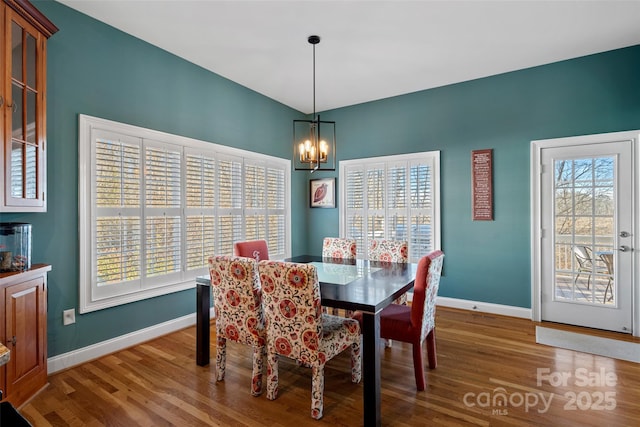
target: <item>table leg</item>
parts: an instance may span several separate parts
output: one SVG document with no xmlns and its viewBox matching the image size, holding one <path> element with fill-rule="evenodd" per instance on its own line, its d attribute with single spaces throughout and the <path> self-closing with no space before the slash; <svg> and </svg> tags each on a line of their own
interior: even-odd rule
<svg viewBox="0 0 640 427">
<path fill-rule="evenodd" d="M 201 284 L 197 284 L 196 297 L 196 361 L 198 366 L 205 366 L 209 364 L 210 354 L 210 286 Z"/>
<path fill-rule="evenodd" d="M 363 328 L 362 333 L 363 339 L 362 360 L 363 376 L 363 400 L 364 426 L 381 426 L 381 378 L 380 367 L 381 365 L 379 347 L 380 337 L 380 318 L 379 314 L 363 313 Z"/>
</svg>

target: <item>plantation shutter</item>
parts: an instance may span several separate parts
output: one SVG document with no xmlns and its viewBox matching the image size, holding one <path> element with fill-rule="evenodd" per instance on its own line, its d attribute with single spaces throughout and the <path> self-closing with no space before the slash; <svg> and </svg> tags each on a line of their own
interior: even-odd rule
<svg viewBox="0 0 640 427">
<path fill-rule="evenodd" d="M 271 259 L 282 259 L 286 257 L 286 243 L 285 239 L 287 226 L 286 219 L 286 197 L 287 191 L 285 169 L 281 168 L 267 167 L 266 172 L 266 196 L 267 218 L 267 242 Z"/>
<path fill-rule="evenodd" d="M 341 232 L 343 237 L 356 239 L 358 258 L 367 258 L 368 245 L 372 239 L 407 240 L 409 247 L 409 258 L 411 262 L 417 262 L 419 258 L 434 250 L 437 244 L 435 231 L 437 220 L 434 193 L 434 166 L 440 162 L 438 152 L 393 156 L 381 158 L 342 161 L 340 175 L 342 182 L 343 205 L 341 219 Z"/>
<path fill-rule="evenodd" d="M 142 214 L 140 202 L 141 180 L 141 140 L 112 132 L 96 131 L 93 160 L 94 180 L 95 215 L 92 226 L 95 231 L 94 257 L 95 261 L 94 275 L 98 288 L 125 283 L 137 287 L 141 276 L 141 222 Z"/>
<path fill-rule="evenodd" d="M 215 160 L 211 154 L 204 154 L 189 150 L 186 155 L 186 208 L 185 212 L 186 218 L 186 271 L 195 270 L 207 267 L 209 257 L 215 254 L 215 214 L 216 198 L 215 189 L 216 185 L 215 176 Z"/>
<path fill-rule="evenodd" d="M 425 162 L 411 162 L 410 167 L 410 193 L 411 197 L 410 212 L 411 223 L 410 250 L 410 258 L 415 259 L 432 251 L 435 249 L 433 238 L 434 206 L 433 197 L 433 167 L 429 164 Z"/>
<path fill-rule="evenodd" d="M 363 166 L 345 167 L 344 188 L 346 211 L 345 217 L 346 223 L 346 229 L 345 238 L 356 239 L 357 256 L 361 258 L 366 256 L 364 219 L 365 213 L 365 207 L 364 196 L 365 192 L 364 173 Z"/>
<path fill-rule="evenodd" d="M 251 239 L 267 239 L 271 259 L 283 259 L 290 256 L 290 161 L 206 142 L 88 116 L 80 115 L 78 192 L 80 241 L 80 312 L 84 313 L 193 288 L 197 277 L 208 274 L 208 259 L 214 255 L 232 255 L 234 242 Z"/>
<path fill-rule="evenodd" d="M 386 193 L 388 202 L 387 210 L 388 226 L 387 235 L 389 239 L 396 240 L 408 240 L 407 220 L 408 194 L 408 182 L 407 177 L 408 173 L 406 161 L 397 163 L 391 163 L 387 165 L 387 189 Z"/>
<path fill-rule="evenodd" d="M 11 176 L 10 180 L 11 186 L 10 192 L 12 197 L 34 199 L 37 197 L 37 187 L 36 183 L 37 171 L 37 146 L 19 144 L 18 147 L 14 144 L 11 150 L 10 174 Z M 23 179 L 23 172 L 26 179 Z M 23 181 L 25 186 L 23 190 Z"/>
<path fill-rule="evenodd" d="M 266 205 L 266 169 L 264 165 L 245 161 L 244 168 L 244 202 L 245 210 L 244 214 L 245 220 L 245 240 L 266 239 L 267 218 Z"/>
<path fill-rule="evenodd" d="M 386 218 L 385 209 L 386 205 L 385 164 L 377 164 L 369 165 L 366 170 L 366 186 L 365 193 L 367 202 L 366 206 L 367 224 L 366 222 L 367 232 L 366 236 L 368 240 L 372 239 L 385 237 L 385 222 Z M 368 249 L 364 247 L 362 252 L 366 254 Z"/>
<path fill-rule="evenodd" d="M 243 183 L 242 179 L 243 163 L 242 158 L 230 156 L 224 156 L 218 158 L 218 167 L 217 171 L 218 177 L 218 195 L 219 199 L 217 225 L 218 235 L 218 246 L 217 253 L 223 255 L 229 255 L 233 254 L 233 242 L 243 240 Z"/>
<path fill-rule="evenodd" d="M 146 256 L 145 261 L 147 278 L 161 275 L 166 277 L 169 273 L 179 273 L 182 269 L 181 232 L 181 216 L 182 212 L 181 189 L 181 165 L 182 157 L 180 147 L 146 141 L 145 158 L 145 242 Z"/>
</svg>

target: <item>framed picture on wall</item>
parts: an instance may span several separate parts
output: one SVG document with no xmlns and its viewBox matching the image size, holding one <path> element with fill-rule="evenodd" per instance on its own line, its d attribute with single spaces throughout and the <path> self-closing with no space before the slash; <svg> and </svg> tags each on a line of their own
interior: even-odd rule
<svg viewBox="0 0 640 427">
<path fill-rule="evenodd" d="M 310 180 L 310 208 L 335 208 L 335 178 L 325 178 L 323 179 L 314 179 Z"/>
<path fill-rule="evenodd" d="M 492 180 L 493 174 L 493 167 L 492 163 L 493 149 L 484 149 L 482 150 L 472 150 L 471 154 L 472 182 L 472 220 L 493 220 L 493 184 Z"/>
</svg>

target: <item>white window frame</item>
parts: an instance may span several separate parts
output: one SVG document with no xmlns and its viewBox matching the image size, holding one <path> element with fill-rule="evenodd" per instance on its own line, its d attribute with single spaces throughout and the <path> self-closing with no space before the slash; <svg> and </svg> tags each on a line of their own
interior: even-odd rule
<svg viewBox="0 0 640 427">
<path fill-rule="evenodd" d="M 430 167 L 432 174 L 431 178 L 432 204 L 432 212 L 425 212 L 431 216 L 432 238 L 432 250 L 441 249 L 440 200 L 440 151 L 425 152 L 348 160 L 341 161 L 339 167 L 340 189 L 340 237 L 353 238 L 347 229 L 348 225 L 348 215 L 350 211 L 347 201 L 349 195 L 347 175 L 347 171 L 360 168 L 364 171 L 374 168 L 383 168 L 386 177 L 389 168 L 405 165 L 408 169 L 411 165 L 424 164 Z M 379 209 L 369 208 L 365 197 L 361 211 L 363 216 L 363 225 L 364 229 L 361 237 L 357 238 L 357 258 L 368 259 L 369 230 L 366 218 L 369 213 L 373 212 L 385 218 L 385 227 L 383 235 L 377 237 L 388 239 L 392 237 L 389 227 L 389 218 L 394 214 L 398 214 L 402 210 L 390 208 L 386 200 L 383 207 Z M 407 237 L 409 244 L 410 263 L 419 261 L 419 256 L 413 256 L 414 252 L 411 246 L 411 227 L 407 227 Z M 412 214 L 420 213 L 421 209 L 417 209 L 407 206 L 403 215 L 410 220 Z M 368 193 L 365 187 L 364 194 Z"/>
<path fill-rule="evenodd" d="M 186 155 L 203 155 L 214 159 L 217 174 L 217 160 L 233 158 L 240 161 L 244 172 L 245 165 L 269 167 L 281 175 L 283 188 L 280 198 L 285 203 L 282 209 L 272 209 L 265 202 L 264 215 L 284 215 L 283 226 L 284 235 L 277 245 L 270 245 L 270 258 L 281 259 L 291 256 L 291 208 L 290 204 L 291 182 L 291 160 L 284 159 L 126 124 L 80 114 L 79 119 L 79 223 L 80 257 L 79 313 L 85 313 L 171 293 L 195 287 L 196 276 L 209 274 L 206 266 L 192 269 L 187 268 L 186 222 L 187 216 L 197 214 L 199 208 L 187 207 L 186 198 Z M 95 224 L 99 212 L 117 215 L 118 210 L 136 215 L 141 211 L 141 243 L 144 252 L 144 223 L 145 219 L 144 186 L 144 149 L 148 145 L 169 147 L 181 151 L 181 207 L 169 209 L 171 215 L 179 215 L 181 219 L 181 271 L 145 278 L 145 260 L 141 254 L 141 279 L 98 286 Z M 141 171 L 140 208 L 98 208 L 96 204 L 95 183 L 95 138 L 106 134 L 117 134 L 133 144 L 139 144 L 141 148 Z M 203 215 L 214 215 L 216 223 L 215 238 L 215 253 L 219 251 L 219 238 L 218 215 L 226 211 L 218 208 L 217 199 L 214 207 L 202 208 Z M 260 209 L 245 209 L 244 191 L 245 181 L 242 173 L 242 207 L 234 210 L 242 216 L 259 213 Z M 245 240 L 245 221 L 241 221 L 242 229 L 232 237 L 236 240 Z M 229 255 L 231 248 L 227 244 L 224 254 Z M 274 233 L 269 233 L 273 240 Z"/>
</svg>

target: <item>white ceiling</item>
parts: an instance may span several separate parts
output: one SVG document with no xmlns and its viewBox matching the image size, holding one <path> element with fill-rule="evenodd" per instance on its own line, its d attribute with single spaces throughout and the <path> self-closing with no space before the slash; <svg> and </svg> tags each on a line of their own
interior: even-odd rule
<svg viewBox="0 0 640 427">
<path fill-rule="evenodd" d="M 338 1 L 316 0 L 283 1 L 149 0 L 57 0 L 62 3 L 306 114 L 313 111 L 313 48 L 307 41 L 308 35 L 319 35 L 322 41 L 316 47 L 316 111 L 323 111 L 600 52 L 640 44 L 640 1 L 588 1 L 584 0 L 528 1 L 523 0 L 415 1 Z"/>
</svg>

